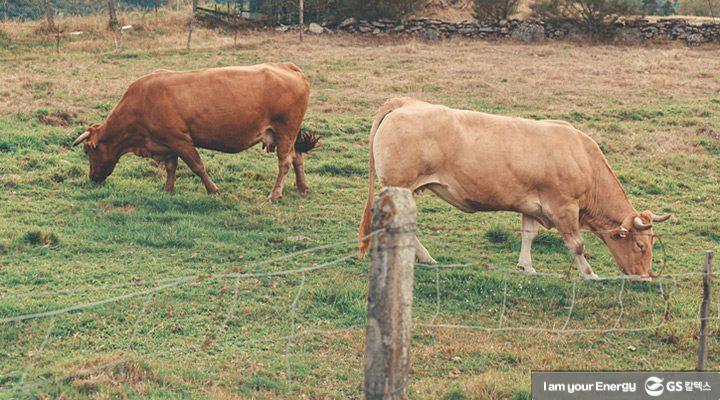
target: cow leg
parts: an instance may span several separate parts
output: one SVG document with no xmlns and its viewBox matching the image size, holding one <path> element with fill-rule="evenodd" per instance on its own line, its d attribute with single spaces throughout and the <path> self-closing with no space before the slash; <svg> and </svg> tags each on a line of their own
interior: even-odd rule
<svg viewBox="0 0 720 400">
<path fill-rule="evenodd" d="M 292 143 L 291 144 L 288 136 L 284 136 L 278 141 L 276 150 L 278 158 L 279 172 L 275 184 L 269 197 L 271 201 L 280 199 L 282 197 L 282 193 L 284 180 L 288 173 L 294 158 L 294 151 Z M 282 135 L 276 135 L 279 137 Z"/>
<path fill-rule="evenodd" d="M 188 146 L 178 152 L 181 159 L 187 164 L 191 171 L 200 177 L 208 193 L 213 194 L 217 192 L 218 188 L 211 179 L 207 173 L 200 157 L 196 149 L 192 146 Z"/>
<path fill-rule="evenodd" d="M 296 178 L 296 184 L 300 193 L 305 194 L 308 192 L 308 188 L 305 175 L 303 161 L 303 154 L 299 153 L 296 153 L 293 159 L 293 166 Z"/>
<path fill-rule="evenodd" d="M 522 213 L 521 224 L 522 227 L 521 232 L 521 248 L 519 256 L 518 266 L 524 271 L 531 274 L 535 274 L 536 270 L 532 267 L 531 249 L 533 241 L 538 235 L 538 222 L 533 218 Z"/>
<path fill-rule="evenodd" d="M 167 174 L 167 179 L 164 186 L 164 190 L 171 192 L 174 191 L 174 186 L 176 178 L 176 171 L 178 159 L 178 156 L 174 156 L 165 161 L 165 166 Z"/>
<path fill-rule="evenodd" d="M 431 256 L 426 248 L 421 244 L 416 235 L 414 239 L 415 255 L 416 260 L 418 263 L 429 264 L 437 264 L 437 261 Z"/>
<path fill-rule="evenodd" d="M 579 208 L 576 206 L 565 206 L 555 215 L 550 216 L 558 230 L 560 231 L 566 246 L 568 248 L 579 271 L 581 278 L 586 279 L 597 279 L 598 277 L 592 270 L 584 255 L 584 241 L 580 233 L 579 218 Z"/>
</svg>

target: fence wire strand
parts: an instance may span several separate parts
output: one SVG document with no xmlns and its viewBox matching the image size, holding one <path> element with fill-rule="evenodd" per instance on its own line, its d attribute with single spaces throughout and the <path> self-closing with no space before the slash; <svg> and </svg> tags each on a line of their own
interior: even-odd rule
<svg viewBox="0 0 720 400">
<path fill-rule="evenodd" d="M 663 256 L 661 273 L 652 277 L 659 283 L 659 291 L 664 303 L 662 314 L 658 321 L 645 326 L 623 327 L 622 322 L 626 314 L 624 298 L 626 282 L 648 277 L 644 275 L 623 275 L 600 277 L 590 281 L 621 281 L 617 299 L 620 310 L 611 328 L 570 328 L 577 302 L 577 285 L 581 278 L 569 278 L 566 274 L 543 272 L 530 274 L 513 268 L 499 268 L 484 262 L 441 264 L 414 264 L 422 269 L 434 269 L 435 308 L 429 322 L 415 321 L 415 327 L 438 329 L 462 329 L 483 331 L 491 335 L 497 332 L 530 332 L 552 334 L 626 333 L 657 330 L 667 326 L 674 337 L 673 326 L 677 324 L 697 322 L 698 318 L 670 319 L 671 306 L 670 300 L 678 286 L 678 279 L 706 276 L 706 272 L 663 273 L 666 266 L 665 247 L 660 240 Z M 42 376 L 33 382 L 25 382 L 32 365 L 32 360 L 16 385 L 2 387 L 3 390 L 23 391 L 35 385 L 57 382 L 61 379 L 84 376 L 122 364 L 121 376 L 125 377 L 125 367 L 134 352 L 133 346 L 143 318 L 152 300 L 157 293 L 192 282 L 233 279 L 234 283 L 232 302 L 225 315 L 221 328 L 226 335 L 230 319 L 237 314 L 241 279 L 300 275 L 301 279 L 289 308 L 290 314 L 290 331 L 289 335 L 239 340 L 230 338 L 212 343 L 213 336 L 206 334 L 207 340 L 200 345 L 189 347 L 177 347 L 140 355 L 147 358 L 163 356 L 225 346 L 239 347 L 255 344 L 285 341 L 285 357 L 286 379 L 291 382 L 290 355 L 294 339 L 309 335 L 335 335 L 365 327 L 361 325 L 329 330 L 315 329 L 298 329 L 298 304 L 304 291 L 308 273 L 336 265 L 353 258 L 353 253 L 320 264 L 287 270 L 258 272 L 226 272 L 189 275 L 148 280 L 37 292 L 18 292 L 6 294 L 0 297 L 0 301 L 7 299 L 75 294 L 95 290 L 112 290 L 139 286 L 158 285 L 153 287 L 103 299 L 47 311 L 0 318 L 0 324 L 19 322 L 42 318 L 53 317 L 45 333 L 44 340 L 31 357 L 38 358 L 50 340 L 58 316 L 142 296 L 147 296 L 135 320 L 130 339 L 119 360 L 114 360 L 49 380 Z M 502 302 L 496 326 L 464 324 L 436 323 L 442 312 L 440 270 L 462 269 L 474 266 L 481 271 L 497 272 L 502 274 Z M 535 326 L 509 326 L 506 314 L 508 310 L 508 280 L 510 274 L 520 274 L 530 277 L 549 277 L 571 282 L 570 303 L 562 327 L 558 328 L 553 324 L 551 328 Z M 246 267 L 255 268 L 343 245 L 356 243 L 386 231 L 377 230 L 362 238 L 342 241 L 318 246 L 250 264 Z M 705 320 L 720 321 L 720 305 L 718 305 L 717 316 L 705 318 Z M 670 279 L 675 285 L 666 289 L 664 281 Z M 392 392 L 401 390 L 408 385 L 407 380 L 400 388 L 395 388 Z"/>
</svg>

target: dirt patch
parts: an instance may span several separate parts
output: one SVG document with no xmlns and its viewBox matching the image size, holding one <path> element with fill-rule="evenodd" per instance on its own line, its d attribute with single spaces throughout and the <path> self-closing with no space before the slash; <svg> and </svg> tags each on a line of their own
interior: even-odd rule
<svg viewBox="0 0 720 400">
<path fill-rule="evenodd" d="M 60 126 L 64 127 L 71 126 L 74 122 L 76 115 L 71 114 L 67 112 L 56 112 L 54 113 L 45 115 L 45 114 L 38 116 L 38 121 L 46 125 L 55 126 Z"/>
<path fill-rule="evenodd" d="M 135 207 L 131 205 L 115 206 L 116 205 L 106 204 L 101 204 L 101 209 L 105 212 L 113 212 L 134 213 L 135 211 Z"/>
<path fill-rule="evenodd" d="M 104 357 L 93 361 L 84 365 L 75 367 L 66 379 L 75 389 L 82 393 L 87 394 L 99 391 L 103 386 L 117 386 L 123 384 L 130 385 L 136 389 L 142 389 L 143 383 L 157 381 L 155 374 L 150 370 L 148 366 L 134 360 L 123 358 L 118 355 L 114 356 Z"/>
<path fill-rule="evenodd" d="M 718 139 L 716 138 L 720 137 L 720 132 L 719 132 L 708 127 L 703 125 L 697 129 L 697 134 L 701 136 L 705 136 L 714 139 Z"/>
</svg>

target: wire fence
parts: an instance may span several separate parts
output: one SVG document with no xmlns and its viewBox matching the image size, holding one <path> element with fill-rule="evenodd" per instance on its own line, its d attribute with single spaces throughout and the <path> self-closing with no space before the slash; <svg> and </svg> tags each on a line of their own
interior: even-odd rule
<svg viewBox="0 0 720 400">
<path fill-rule="evenodd" d="M 357 244 L 358 239 L 354 238 L 301 250 L 244 266 L 243 272 L 230 271 L 226 272 L 188 275 L 117 283 L 64 288 L 58 290 L 10 292 L 1 296 L 0 301 L 61 296 L 144 287 L 123 294 L 38 312 L 0 317 L 0 326 L 47 318 L 51 318 L 39 347 L 28 351 L 28 365 L 15 383 L 1 386 L 2 391 L 22 393 L 73 378 L 90 375 L 110 368 L 121 367 L 120 377 L 125 375 L 125 365 L 135 351 L 134 346 L 139 334 L 139 328 L 153 298 L 162 292 L 185 285 L 224 280 L 233 280 L 232 299 L 221 324 L 222 330 L 227 330 L 228 322 L 238 308 L 240 281 L 250 278 L 269 278 L 287 276 L 300 276 L 300 281 L 289 305 L 290 315 L 288 320 L 290 334 L 271 337 L 217 340 L 212 342 L 212 347 L 232 346 L 237 347 L 261 343 L 286 342 L 285 355 L 289 353 L 293 340 L 310 335 L 330 337 L 364 328 L 364 323 L 336 329 L 298 329 L 297 325 L 299 301 L 306 290 L 306 281 L 310 273 L 343 265 L 356 256 L 354 251 L 322 263 L 298 268 L 275 271 L 263 271 L 258 268 L 329 249 L 341 249 L 345 246 Z M 624 303 L 624 296 L 628 291 L 626 283 L 642 276 L 620 275 L 601 277 L 594 282 L 620 282 L 618 293 L 613 296 L 619 307 L 619 313 L 610 326 L 582 327 L 571 326 L 578 301 L 578 284 L 582 282 L 580 278 L 552 272 L 527 273 L 518 269 L 497 267 L 485 262 L 445 264 L 416 264 L 419 274 L 432 274 L 434 293 L 434 310 L 429 320 L 415 318 L 414 327 L 429 329 L 462 329 L 489 333 L 516 332 L 532 332 L 557 335 L 570 334 L 619 334 L 646 331 L 656 331 L 666 327 L 674 334 L 673 328 L 678 325 L 699 322 L 699 318 L 671 318 L 670 312 L 673 293 L 679 281 L 705 277 L 705 271 L 655 274 L 654 281 L 646 285 L 657 285 L 663 306 L 661 312 L 651 321 L 639 326 L 623 326 L 623 320 L 629 315 Z M 40 358 L 51 341 L 59 316 L 88 310 L 134 298 L 142 298 L 142 305 L 132 325 L 132 333 L 119 359 L 103 362 L 91 367 L 50 378 L 41 376 L 32 381 L 28 381 L 34 361 Z M 496 323 L 489 325 L 439 322 L 440 317 L 453 317 L 442 313 L 443 301 L 441 271 L 481 273 L 501 273 L 502 300 Z M 531 279 L 549 278 L 572 283 L 569 300 L 561 326 L 546 326 L 532 325 L 508 326 L 509 297 L 508 284 L 512 275 L 518 275 Z M 197 351 L 197 347 L 184 346 L 144 353 L 140 356 L 147 359 Z M 716 321 L 720 320 L 720 306 L 706 319 Z M 368 239 L 383 232 L 378 229 L 363 239 Z M 286 375 L 291 380 L 292 373 L 288 365 Z M 206 342 L 199 349 L 206 349 Z"/>
</svg>

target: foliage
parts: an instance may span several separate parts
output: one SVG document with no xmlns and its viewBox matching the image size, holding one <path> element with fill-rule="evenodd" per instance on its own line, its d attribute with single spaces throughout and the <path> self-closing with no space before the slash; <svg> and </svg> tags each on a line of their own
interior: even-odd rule
<svg viewBox="0 0 720 400">
<path fill-rule="evenodd" d="M 544 20 L 569 23 L 588 34 L 593 39 L 610 37 L 614 34 L 616 22 L 623 16 L 634 15 L 637 11 L 637 3 L 630 0 L 540 0 L 531 5 L 534 16 Z"/>
<path fill-rule="evenodd" d="M 356 17 L 371 20 L 382 18 L 393 19 L 398 19 L 414 11 L 424 0 L 306 0 L 304 4 L 304 18 L 306 22 L 320 21 L 326 19 L 336 19 L 350 17 Z M 298 15 L 298 0 L 268 0 L 261 3 L 261 12 L 272 16 L 282 23 L 297 23 Z"/>
<path fill-rule="evenodd" d="M 260 10 L 261 13 L 272 17 L 272 19 L 282 23 L 298 23 L 299 8 L 297 0 L 268 0 L 261 3 Z M 312 22 L 321 20 L 327 17 L 338 8 L 337 6 L 341 0 L 306 0 L 304 3 L 304 18 L 305 22 Z"/>
<path fill-rule="evenodd" d="M 421 0 L 342 0 L 340 10 L 344 16 L 354 16 L 367 19 L 376 19 L 381 18 L 398 19 L 416 10 L 425 1 Z"/>
<path fill-rule="evenodd" d="M 0 19 L 34 20 L 43 18 L 45 13 L 43 2 L 35 0 L 0 0 Z M 102 11 L 106 8 L 106 1 L 83 0 L 51 0 L 51 4 L 57 13 L 67 15 L 85 15 Z M 120 9 L 127 8 L 152 8 L 156 1 L 159 5 L 165 3 L 165 0 L 118 0 Z"/>
<path fill-rule="evenodd" d="M 520 2 L 519 0 L 474 0 L 473 11 L 473 16 L 479 21 L 508 19 L 507 18 L 516 12 Z"/>
<path fill-rule="evenodd" d="M 685 15 L 712 17 L 720 16 L 720 0 L 685 0 L 680 3 L 679 10 L 679 14 Z"/>
<path fill-rule="evenodd" d="M 128 7 L 135 8 L 145 11 L 158 7 L 162 6 L 167 1 L 161 0 L 124 0 L 123 3 L 125 3 Z"/>
<path fill-rule="evenodd" d="M 649 15 L 658 15 L 663 16 L 675 14 L 675 8 L 671 0 L 642 0 L 642 4 L 641 8 L 643 13 Z"/>
</svg>

